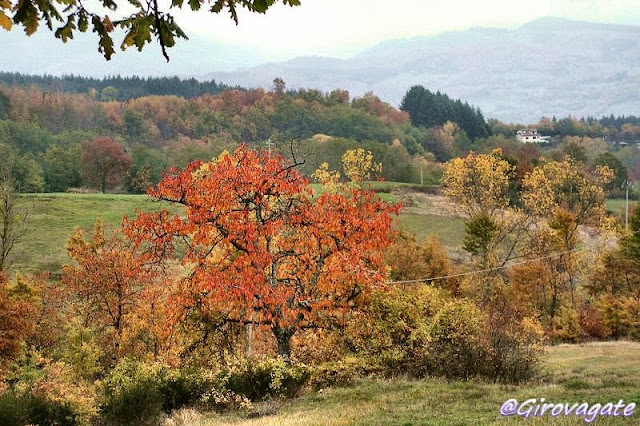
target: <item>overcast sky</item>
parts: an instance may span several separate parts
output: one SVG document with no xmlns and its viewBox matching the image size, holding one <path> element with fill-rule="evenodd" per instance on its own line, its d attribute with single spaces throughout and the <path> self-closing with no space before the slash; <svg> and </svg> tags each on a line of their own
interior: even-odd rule
<svg viewBox="0 0 640 426">
<path fill-rule="evenodd" d="M 348 56 L 384 40 L 425 35 L 431 35 L 451 30 L 461 30 L 476 26 L 512 28 L 539 17 L 552 16 L 581 20 L 640 25 L 640 0 L 301 0 L 302 6 L 291 7 L 280 4 L 274 6 L 264 15 L 242 13 L 238 27 L 226 16 L 213 16 L 203 11 L 196 13 L 179 11 L 177 20 L 187 31 L 212 38 L 217 41 L 248 47 L 272 60 L 304 55 Z"/>
</svg>

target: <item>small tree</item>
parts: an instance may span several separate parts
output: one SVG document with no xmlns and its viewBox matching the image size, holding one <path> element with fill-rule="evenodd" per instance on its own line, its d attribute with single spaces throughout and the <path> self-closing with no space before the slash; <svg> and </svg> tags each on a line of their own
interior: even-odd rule
<svg viewBox="0 0 640 426">
<path fill-rule="evenodd" d="M 92 140 L 83 142 L 82 147 L 81 159 L 83 175 L 86 182 L 101 189 L 101 192 L 105 192 L 107 188 L 112 188 L 117 185 L 121 178 L 125 176 L 131 165 L 132 161 L 131 157 L 126 153 L 121 145 L 113 139 L 105 137 L 100 137 Z"/>
<path fill-rule="evenodd" d="M 5 164 L 0 169 L 0 274 L 8 269 L 10 265 L 10 255 L 15 245 L 24 233 L 25 229 L 25 223 L 28 216 L 26 212 L 17 207 L 17 194 L 14 188 L 10 164 Z"/>
<path fill-rule="evenodd" d="M 456 158 L 446 163 L 442 180 L 445 194 L 459 205 L 466 218 L 463 248 L 473 255 L 478 267 L 482 270 L 506 265 L 510 260 L 526 251 L 526 234 L 532 218 L 520 210 L 509 205 L 510 197 L 509 188 L 514 169 L 504 157 L 500 149 L 488 154 L 477 154 L 471 153 L 464 158 Z M 478 281 L 482 288 L 483 306 L 489 302 L 498 272 L 484 273 Z"/>
<path fill-rule="evenodd" d="M 86 240 L 83 231 L 78 228 L 68 241 L 67 248 L 70 257 L 75 260 L 75 264 L 65 265 L 63 269 L 62 282 L 66 289 L 72 296 L 81 302 L 78 306 L 86 324 L 101 330 L 101 336 L 106 348 L 110 347 L 114 358 L 123 354 L 125 344 L 136 338 L 142 321 L 151 348 L 147 348 L 156 355 L 159 349 L 159 344 L 156 314 L 160 313 L 162 305 L 161 300 L 163 286 L 157 269 L 149 256 L 139 251 L 133 243 L 119 230 L 110 235 L 106 235 L 102 223 L 97 220 L 93 234 Z"/>
<path fill-rule="evenodd" d="M 33 304 L 21 297 L 20 290 L 10 284 L 5 274 L 0 271 L 0 376 L 2 375 L 6 362 L 18 355 L 23 347 L 25 340 L 35 332 L 35 317 L 34 319 L 35 308 Z"/>
<path fill-rule="evenodd" d="M 346 176 L 353 182 L 359 182 L 370 179 L 372 173 L 378 173 L 382 171 L 382 164 L 373 162 L 373 155 L 370 151 L 366 151 L 361 148 L 356 149 L 352 149 L 345 152 L 342 157 L 343 170 Z"/>
<path fill-rule="evenodd" d="M 273 81 L 273 91 L 279 96 L 283 95 L 285 91 L 286 85 L 285 81 L 281 78 L 280 77 L 276 77 Z"/>
</svg>

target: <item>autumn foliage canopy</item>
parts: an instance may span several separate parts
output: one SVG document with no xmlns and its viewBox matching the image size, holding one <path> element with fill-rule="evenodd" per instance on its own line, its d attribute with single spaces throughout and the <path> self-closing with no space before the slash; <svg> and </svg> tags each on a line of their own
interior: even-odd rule
<svg viewBox="0 0 640 426">
<path fill-rule="evenodd" d="M 268 327 L 275 336 L 280 354 L 289 355 L 291 338 L 298 330 L 321 327 L 339 311 L 353 308 L 368 290 L 384 281 L 382 249 L 390 243 L 392 214 L 397 213 L 398 207 L 384 203 L 372 192 L 346 185 L 339 191 L 314 191 L 307 180 L 281 156 L 240 147 L 232 154 L 224 154 L 212 162 L 195 162 L 166 176 L 150 194 L 157 198 L 184 206 L 184 214 L 173 214 L 166 210 L 155 213 L 139 213 L 136 219 L 127 223 L 128 231 L 136 242 L 146 246 L 159 259 L 178 259 L 187 273 L 174 302 L 181 309 L 201 309 L 203 313 L 224 311 L 229 321 Z"/>
</svg>

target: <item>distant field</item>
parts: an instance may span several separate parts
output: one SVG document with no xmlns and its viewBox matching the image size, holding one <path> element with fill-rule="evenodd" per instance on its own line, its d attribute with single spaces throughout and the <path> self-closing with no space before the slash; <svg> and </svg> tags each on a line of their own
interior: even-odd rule
<svg viewBox="0 0 640 426">
<path fill-rule="evenodd" d="M 607 199 L 606 202 L 607 211 L 611 213 L 618 214 L 623 216 L 625 211 L 626 203 L 626 199 Z M 629 205 L 630 212 L 634 208 L 638 201 L 630 200 Z"/>
<path fill-rule="evenodd" d="M 417 240 L 422 240 L 433 233 L 437 234 L 439 240 L 444 246 L 452 248 L 461 246 L 464 236 L 464 222 L 458 218 L 444 216 L 415 214 L 401 214 L 399 218 L 400 224 L 400 228 L 415 235 Z"/>
<path fill-rule="evenodd" d="M 414 381 L 402 379 L 386 381 L 367 381 L 350 388 L 334 388 L 308 394 L 276 409 L 277 413 L 254 419 L 247 419 L 237 415 L 203 415 L 192 412 L 190 424 L 209 425 L 392 425 L 482 425 L 527 424 L 582 425 L 586 424 L 582 417 L 531 418 L 515 417 L 501 417 L 499 407 L 511 397 L 523 402 L 531 398 L 544 398 L 551 403 L 617 403 L 621 398 L 626 402 L 640 403 L 640 344 L 628 342 L 604 342 L 579 345 L 561 345 L 547 348 L 541 377 L 532 383 L 516 386 L 470 381 L 447 381 L 436 379 Z M 631 418 L 615 417 L 597 418 L 595 425 L 640 425 L 640 408 L 636 408 L 635 413 Z"/>
<path fill-rule="evenodd" d="M 50 193 L 52 194 L 26 194 L 21 196 L 20 205 L 30 211 L 27 231 L 14 250 L 14 271 L 24 272 L 49 271 L 55 276 L 60 272 L 62 265 L 69 261 L 65 248 L 66 242 L 76 226 L 90 230 L 98 217 L 105 223 L 116 227 L 121 223 L 123 215 L 134 216 L 136 209 L 152 211 L 158 208 L 158 204 L 146 195 L 90 194 Z M 400 227 L 416 235 L 419 240 L 435 232 L 443 244 L 450 247 L 455 247 L 461 244 L 464 228 L 461 220 L 434 215 L 400 214 Z M 392 193 L 380 192 L 380 197 L 391 203 L 397 201 Z M 387 182 L 377 183 L 373 185 L 401 186 L 401 184 Z"/>
<path fill-rule="evenodd" d="M 124 215 L 134 216 L 136 209 L 151 211 L 157 208 L 158 204 L 145 195 L 82 194 L 54 193 L 56 194 L 29 194 L 21 196 L 20 205 L 30 211 L 26 233 L 16 247 L 14 254 L 14 270 L 22 272 L 34 272 L 40 270 L 46 270 L 55 274 L 60 271 L 62 265 L 69 260 L 65 249 L 66 241 L 76 226 L 86 229 L 90 229 L 98 218 L 102 219 L 104 223 L 116 226 L 120 224 Z"/>
</svg>

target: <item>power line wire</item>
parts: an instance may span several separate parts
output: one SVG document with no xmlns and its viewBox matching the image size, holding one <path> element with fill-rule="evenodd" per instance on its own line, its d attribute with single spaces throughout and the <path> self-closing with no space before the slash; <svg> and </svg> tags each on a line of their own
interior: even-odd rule
<svg viewBox="0 0 640 426">
<path fill-rule="evenodd" d="M 450 275 L 410 280 L 392 281 L 387 282 L 384 284 L 401 284 L 418 283 L 428 281 L 440 280 L 459 277 L 484 273 L 508 268 L 522 265 L 546 259 L 557 257 L 577 251 L 584 250 L 581 248 L 577 248 L 570 250 L 556 253 L 549 255 L 527 260 L 522 262 L 504 265 L 498 267 L 490 268 L 482 270 L 472 271 Z"/>
</svg>

